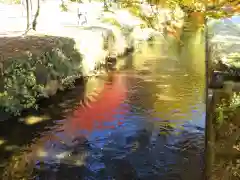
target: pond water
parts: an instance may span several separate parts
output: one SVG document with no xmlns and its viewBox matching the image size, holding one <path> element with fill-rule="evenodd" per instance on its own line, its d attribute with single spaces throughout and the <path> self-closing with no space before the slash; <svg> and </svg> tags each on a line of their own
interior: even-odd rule
<svg viewBox="0 0 240 180">
<path fill-rule="evenodd" d="M 197 34 L 193 34 L 184 40 L 184 46 L 178 48 L 178 43 L 170 37 L 164 39 L 160 38 L 150 44 L 145 43 L 134 53 L 120 60 L 121 70 L 112 73 L 108 76 L 104 75 L 90 79 L 83 85 L 78 85 L 74 88 L 55 97 L 49 102 L 43 102 L 38 111 L 23 113 L 27 115 L 7 121 L 0 122 L 0 135 L 1 179 L 6 180 L 32 179 L 41 180 L 66 180 L 89 179 L 105 180 L 109 179 L 130 180 L 138 179 L 143 180 L 147 179 L 160 180 L 202 180 L 204 163 L 205 89 L 204 45 Z"/>
</svg>

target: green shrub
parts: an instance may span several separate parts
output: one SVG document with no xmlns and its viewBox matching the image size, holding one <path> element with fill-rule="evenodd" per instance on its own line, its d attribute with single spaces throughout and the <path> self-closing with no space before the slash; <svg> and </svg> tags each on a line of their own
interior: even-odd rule
<svg viewBox="0 0 240 180">
<path fill-rule="evenodd" d="M 225 122 L 229 123 L 233 116 L 235 111 L 237 111 L 240 106 L 240 94 L 235 92 L 232 95 L 231 99 L 230 99 L 229 103 L 224 102 L 227 101 L 223 99 L 221 103 L 218 104 L 215 110 L 216 121 L 218 129 L 224 122 Z"/>
<path fill-rule="evenodd" d="M 67 12 L 68 10 L 68 8 L 66 4 L 62 3 L 61 5 L 60 3 L 60 8 L 62 12 Z"/>
<path fill-rule="evenodd" d="M 12 113 L 17 115 L 24 109 L 30 108 L 37 107 L 36 103 L 38 99 L 47 95 L 44 91 L 51 80 L 56 80 L 63 89 L 71 85 L 76 78 L 82 75 L 81 62 L 81 57 L 78 51 L 74 47 L 75 43 L 72 39 L 66 38 L 55 38 L 55 47 L 50 46 L 48 47 L 39 47 L 37 53 L 34 49 L 31 53 L 31 47 L 28 53 L 21 53 L 21 56 L 16 56 L 8 57 L 4 60 L 4 64 L 3 79 L 4 88 L 2 92 L 0 92 L 0 106 L 4 111 Z M 39 38 L 41 40 L 50 38 L 48 37 Z M 39 40 L 36 37 L 35 40 Z M 26 39 L 25 42 L 29 42 Z M 28 40 L 31 41 L 31 38 Z"/>
</svg>

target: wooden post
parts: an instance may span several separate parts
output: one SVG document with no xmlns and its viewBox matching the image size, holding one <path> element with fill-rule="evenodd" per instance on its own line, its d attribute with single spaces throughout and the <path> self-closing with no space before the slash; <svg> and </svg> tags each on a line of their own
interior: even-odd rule
<svg viewBox="0 0 240 180">
<path fill-rule="evenodd" d="M 204 180 L 210 180 L 211 178 L 212 170 L 212 166 L 214 162 L 214 138 L 215 138 L 214 134 L 213 121 L 214 115 L 213 115 L 215 108 L 215 95 L 214 91 L 211 100 L 209 97 L 209 91 L 208 86 L 209 82 L 208 73 L 208 67 L 210 59 L 208 39 L 208 28 L 207 26 L 208 20 L 206 16 L 204 17 L 205 25 L 205 52 L 206 80 L 206 105 L 206 111 L 205 134 L 205 170 L 204 168 L 205 174 Z M 206 8 L 207 6 L 207 1 L 205 4 Z"/>
</svg>

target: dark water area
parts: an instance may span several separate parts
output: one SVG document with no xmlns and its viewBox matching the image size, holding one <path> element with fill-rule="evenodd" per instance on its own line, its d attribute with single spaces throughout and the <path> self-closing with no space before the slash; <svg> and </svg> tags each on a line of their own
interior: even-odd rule
<svg viewBox="0 0 240 180">
<path fill-rule="evenodd" d="M 12 120 L 0 122 L 0 175 L 2 180 L 18 180 L 22 179 L 47 180 L 79 180 L 83 179 L 110 180 L 143 180 L 151 178 L 153 180 L 203 180 L 204 156 L 205 101 L 205 93 L 204 44 L 201 44 L 197 35 L 185 41 L 184 46 L 178 49 L 175 41 L 170 38 L 164 40 L 160 37 L 150 47 L 146 42 L 141 49 L 121 60 L 122 66 L 121 70 L 112 73 L 107 76 L 103 75 L 88 80 L 85 85 L 79 85 L 74 88 L 55 97 L 47 104 L 41 105 L 38 111 Z"/>
</svg>

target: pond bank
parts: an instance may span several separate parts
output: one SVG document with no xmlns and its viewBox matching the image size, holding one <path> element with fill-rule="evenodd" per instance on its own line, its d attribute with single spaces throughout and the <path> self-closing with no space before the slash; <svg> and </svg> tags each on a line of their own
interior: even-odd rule
<svg viewBox="0 0 240 180">
<path fill-rule="evenodd" d="M 0 84 L 2 88 L 0 91 L 0 104 L 1 109 L 11 114 L 19 115 L 22 110 L 30 108 L 37 108 L 37 103 L 38 99 L 45 98 L 55 95 L 58 90 L 62 91 L 72 86 L 75 80 L 82 77 L 89 77 L 99 72 L 102 68 L 106 66 L 106 60 L 109 56 L 113 59 L 123 56 L 138 48 L 139 42 L 147 40 L 153 35 L 153 31 L 141 29 L 140 26 L 143 22 L 140 21 L 131 26 L 127 25 L 122 22 L 120 25 L 109 21 L 102 22 L 107 16 L 107 12 L 97 24 L 81 27 L 65 27 L 58 31 L 42 31 L 35 33 L 30 32 L 26 37 L 1 37 L 0 52 L 2 57 L 1 62 L 1 71 Z M 138 36 L 133 36 L 138 28 Z M 111 15 L 112 20 L 117 17 Z M 145 35 L 141 39 L 141 33 Z"/>
</svg>

